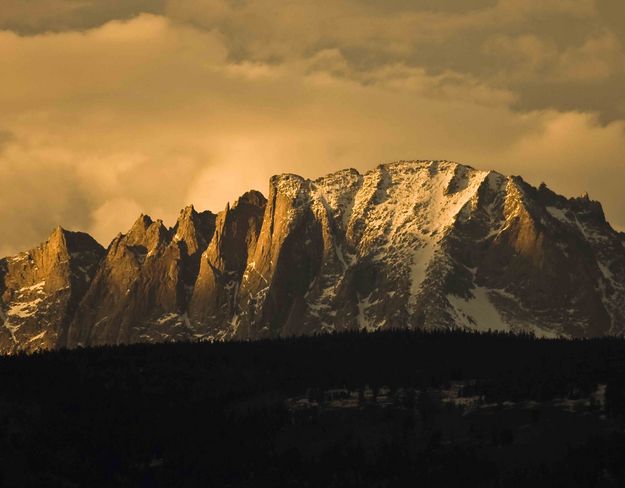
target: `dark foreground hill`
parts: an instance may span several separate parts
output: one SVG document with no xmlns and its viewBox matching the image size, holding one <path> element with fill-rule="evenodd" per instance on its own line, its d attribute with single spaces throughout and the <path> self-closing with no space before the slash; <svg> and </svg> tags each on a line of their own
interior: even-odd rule
<svg viewBox="0 0 625 488">
<path fill-rule="evenodd" d="M 369 334 L 354 332 L 303 338 L 242 342 L 114 346 L 0 358 L 0 486 L 237 486 L 349 487 L 440 486 L 512 487 L 517 486 L 623 486 L 625 482 L 625 386 L 625 341 L 617 339 L 568 340 L 539 340 L 531 336 L 437 332 L 386 331 Z"/>
</svg>

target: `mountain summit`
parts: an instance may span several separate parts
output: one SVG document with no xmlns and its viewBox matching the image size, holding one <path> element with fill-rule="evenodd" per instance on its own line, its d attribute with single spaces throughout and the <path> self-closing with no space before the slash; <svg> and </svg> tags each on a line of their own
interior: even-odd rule
<svg viewBox="0 0 625 488">
<path fill-rule="evenodd" d="M 608 225 L 600 204 L 586 196 L 566 199 L 542 185 L 537 189 L 520 179 L 447 161 L 403 161 L 382 165 L 364 174 L 350 168 L 312 181 L 290 174 L 271 177 L 268 199 L 256 191 L 249 192 L 217 215 L 185 207 L 173 229 L 142 214 L 128 233 L 117 236 L 105 251 L 86 234 L 55 230 L 49 240 L 36 249 L 0 260 L 0 351 L 6 353 L 61 347 L 183 340 L 248 339 L 356 329 L 408 328 L 524 331 L 543 336 L 593 337 L 625 334 L 625 236 Z"/>
</svg>

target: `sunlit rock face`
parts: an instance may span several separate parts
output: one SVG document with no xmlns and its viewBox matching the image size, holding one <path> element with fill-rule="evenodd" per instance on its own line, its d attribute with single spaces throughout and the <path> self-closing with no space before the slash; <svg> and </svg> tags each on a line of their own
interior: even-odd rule
<svg viewBox="0 0 625 488">
<path fill-rule="evenodd" d="M 55 348 L 65 343 L 68 324 L 75 312 L 79 302 L 86 292 L 96 271 L 104 250 L 96 241 L 86 234 L 66 231 L 58 226 L 45 243 L 34 249 L 0 261 L 0 352 L 7 353 Z"/>
<path fill-rule="evenodd" d="M 609 334 L 622 335 L 625 330 L 625 236 L 609 227 L 599 203 L 584 197 L 567 199 L 544 187 L 534 188 L 521 179 L 445 161 L 413 161 L 385 164 L 363 175 L 350 168 L 313 181 L 289 174 L 272 177 L 267 200 L 259 192 L 249 192 L 217 215 L 185 207 L 173 229 L 142 215 L 129 232 L 114 239 L 106 252 L 87 235 L 57 230 L 41 248 L 0 261 L 1 324 L 0 343 L 3 353 L 47 348 L 162 341 L 252 339 L 355 329 L 409 328 L 526 331 L 542 336 L 596 337 Z"/>
<path fill-rule="evenodd" d="M 527 331 L 542 335 L 592 336 L 623 333 L 625 294 L 625 255 L 622 237 L 607 224 L 599 204 L 586 198 L 564 199 L 544 187 L 536 190 L 520 178 L 480 171 L 448 161 L 389 163 L 363 175 L 353 170 L 342 171 L 311 182 L 288 174 L 272 179 L 269 202 L 256 252 L 244 273 L 239 311 L 232 322 L 235 336 L 247 338 L 361 328 L 369 330 L 392 327 L 457 328 Z"/>
<path fill-rule="evenodd" d="M 188 314 L 192 326 L 208 336 L 217 338 L 226 337 L 230 332 L 228 325 L 236 313 L 239 300 L 239 291 L 241 282 L 249 257 L 253 255 L 259 236 L 266 204 L 266 198 L 258 192 L 249 192 L 242 196 L 232 208 L 228 207 L 217 215 L 214 236 L 207 248 L 201 255 L 199 272 L 193 288 Z"/>
<path fill-rule="evenodd" d="M 67 343 L 68 347 L 95 345 L 192 339 L 193 333 L 189 327 L 186 311 L 191 291 L 199 265 L 199 258 L 201 251 L 211 239 L 214 231 L 214 215 L 207 213 L 198 214 L 193 208 L 189 207 L 182 211 L 176 226 L 172 229 L 167 229 L 160 220 L 154 221 L 148 216 L 141 216 L 127 234 L 116 237 L 110 245 L 87 293 L 81 303 L 70 325 Z"/>
</svg>

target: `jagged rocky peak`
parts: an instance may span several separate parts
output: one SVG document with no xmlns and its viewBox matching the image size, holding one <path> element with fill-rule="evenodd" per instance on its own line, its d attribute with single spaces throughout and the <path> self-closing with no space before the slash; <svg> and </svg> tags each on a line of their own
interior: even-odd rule
<svg viewBox="0 0 625 488">
<path fill-rule="evenodd" d="M 181 210 L 174 228 L 175 234 L 175 239 L 180 240 L 184 239 L 185 237 L 190 239 L 196 237 L 197 228 L 198 226 L 199 215 L 193 205 L 188 205 Z"/>
<path fill-rule="evenodd" d="M 270 193 L 273 191 L 277 193 L 291 198 L 295 198 L 300 195 L 308 180 L 298 175 L 289 173 L 286 173 L 272 176 L 270 180 Z"/>
<path fill-rule="evenodd" d="M 250 191 L 241 196 L 231 208 L 228 203 L 227 208 L 217 215 L 214 234 L 209 246 L 202 256 L 200 268 L 189 305 L 189 315 L 191 322 L 201 328 L 219 332 L 226 330 L 222 324 L 229 322 L 233 314 L 244 270 L 250 256 L 254 253 L 260 232 L 267 201 L 260 192 Z"/>
<path fill-rule="evenodd" d="M 168 228 L 166 227 L 161 219 L 159 219 L 154 222 L 150 226 L 147 231 L 146 235 L 148 242 L 156 245 L 161 244 L 170 240 L 171 234 Z"/>
<path fill-rule="evenodd" d="M 153 221 L 149 215 L 141 214 L 126 234 L 118 234 L 114 240 L 110 243 L 106 258 L 109 261 L 117 259 L 124 263 L 128 256 L 132 256 L 132 263 L 142 265 L 145 261 L 146 257 L 162 252 L 172 240 L 172 231 L 165 226 L 162 220 Z M 126 262 L 125 266 L 130 265 Z"/>
<path fill-rule="evenodd" d="M 44 245 L 50 251 L 54 253 L 66 253 L 70 250 L 67 247 L 68 243 L 66 237 L 67 232 L 59 225 L 53 230 Z"/>
<path fill-rule="evenodd" d="M 255 247 L 267 201 L 261 193 L 253 190 L 246 193 L 239 198 L 232 207 L 228 204 L 225 210 L 217 214 L 214 236 L 206 252 L 207 261 L 214 267 L 222 271 L 236 272 L 238 276 L 242 274 L 249 254 Z"/>
<path fill-rule="evenodd" d="M 103 248 L 87 234 L 79 232 L 72 232 L 57 226 L 45 242 L 33 249 L 5 259 L 0 274 L 0 351 L 6 352 L 29 351 L 54 348 L 58 346 L 69 319 L 88 287 L 104 252 Z"/>
<path fill-rule="evenodd" d="M 467 182 L 449 198 L 444 196 L 457 165 L 444 162 L 399 162 L 381 165 L 363 175 L 353 170 L 337 172 L 312 182 L 292 175 L 282 175 L 271 180 L 269 202 L 255 254 L 248 264 L 241 289 L 241 313 L 237 317 L 237 335 L 247 337 L 268 334 L 294 334 L 359 327 L 374 328 L 385 323 L 389 326 L 409 323 L 402 310 L 409 293 L 412 256 L 422 248 L 428 248 L 428 241 L 419 237 L 424 233 L 434 233 L 438 224 L 447 225 L 451 220 L 440 218 L 430 208 L 439 202 L 459 209 L 473 193 L 459 190 L 480 183 L 475 171 L 467 171 Z M 395 288 L 397 317 L 389 318 L 371 311 L 365 312 L 359 303 L 362 298 L 381 308 L 391 287 Z"/>
<path fill-rule="evenodd" d="M 102 246 L 92 237 L 88 234 L 83 232 L 70 231 L 59 226 L 55 228 L 47 242 L 58 242 L 63 247 L 71 253 L 82 252 L 92 252 L 96 250 L 99 252 L 103 251 Z"/>
<path fill-rule="evenodd" d="M 21 253 L 14 257 L 8 259 L 8 270 L 13 273 L 23 273 L 23 278 L 35 280 L 46 279 L 46 289 L 54 290 L 65 283 L 77 271 L 76 267 L 83 264 L 92 265 L 98 262 L 104 251 L 101 245 L 86 233 L 68 231 L 58 225 L 51 233 L 45 242 L 25 253 Z"/>
<path fill-rule="evenodd" d="M 527 331 L 543 336 L 589 337 L 625 333 L 625 235 L 610 227 L 599 204 L 587 197 L 565 198 L 543 185 L 536 188 L 517 176 L 507 176 L 448 161 L 401 161 L 382 165 L 363 173 L 351 168 L 311 180 L 290 174 L 271 177 L 268 198 L 251 190 L 216 215 L 185 207 L 172 230 L 143 214 L 126 235 L 120 234 L 111 244 L 104 259 L 99 259 L 82 283 L 89 288 L 74 312 L 67 312 L 64 324 L 71 322 L 65 343 L 61 332 L 56 343 L 67 346 L 205 339 L 256 338 L 352 329 L 409 328 Z M 33 251 L 0 261 L 0 289 L 4 321 L 2 350 L 42 347 L 40 325 L 31 329 L 15 321 L 20 314 L 37 325 L 51 319 L 49 301 L 39 300 L 40 289 L 55 298 L 67 294 L 65 281 L 48 272 L 44 285 L 34 266 L 58 270 L 62 279 L 68 263 L 74 271 L 95 241 L 59 230 L 48 239 L 46 259 Z M 73 280 L 69 289 L 80 289 Z"/>
<path fill-rule="evenodd" d="M 480 171 L 448 161 L 403 161 L 381 165 L 363 175 L 351 170 L 337 172 L 311 182 L 288 174 L 272 179 L 269 203 L 256 253 L 247 268 L 242 289 L 241 314 L 236 317 L 243 335 L 270 333 L 300 333 L 358 327 L 373 329 L 380 327 L 479 327 L 488 322 L 493 329 L 528 330 L 541 334 L 602 335 L 621 319 L 613 297 L 596 293 L 595 288 L 618 289 L 613 283 L 597 284 L 598 269 L 604 269 L 610 259 L 610 281 L 623 262 L 623 252 L 609 243 L 621 240 L 607 223 L 592 219 L 572 201 L 558 196 L 564 210 L 549 206 L 537 196 L 542 193 L 518 177 L 507 177 L 492 171 Z M 566 304 L 554 300 L 566 288 L 576 318 L 566 332 L 566 317 L 559 312 Z M 555 271 L 569 266 L 568 274 Z M 575 280 L 593 284 L 575 285 Z M 602 243 L 592 235 L 602 236 Z"/>
<path fill-rule="evenodd" d="M 185 252 L 189 255 L 194 255 L 205 250 L 212 237 L 215 226 L 215 215 L 209 211 L 197 212 L 192 204 L 182 209 L 178 219 L 173 229 L 174 237 L 174 241 L 182 242 L 186 247 Z"/>
<path fill-rule="evenodd" d="M 267 202 L 267 200 L 264 195 L 260 192 L 256 190 L 250 190 L 237 199 L 234 205 L 234 209 L 241 206 L 248 206 L 256 208 L 260 208 L 264 209 Z"/>
<path fill-rule="evenodd" d="M 605 214 L 602 205 L 599 201 L 592 200 L 587 192 L 586 192 L 579 197 L 571 199 L 572 205 L 576 210 L 584 212 L 584 211 L 590 215 L 596 220 L 600 222 L 605 222 Z"/>
<path fill-rule="evenodd" d="M 146 239 L 148 230 L 153 223 L 154 223 L 150 216 L 142 213 L 133 224 L 132 226 L 125 236 L 125 241 L 130 245 L 140 243 L 144 243 Z"/>
<path fill-rule="evenodd" d="M 101 247 L 92 237 L 85 233 L 68 231 L 59 225 L 53 229 L 49 236 L 44 243 L 31 251 L 32 252 L 40 249 L 44 249 L 51 254 L 66 254 L 72 252 L 78 252 L 82 250 L 91 250 L 94 248 Z"/>
<path fill-rule="evenodd" d="M 299 209 L 304 208 L 309 201 L 312 182 L 300 176 L 292 174 L 282 174 L 274 176 L 270 179 L 269 193 L 267 203 L 268 210 L 265 217 L 271 219 L 268 230 L 269 232 L 273 232 L 275 228 L 287 225 L 292 222 Z"/>
<path fill-rule="evenodd" d="M 189 339 L 193 337 L 186 313 L 192 290 L 198 274 L 200 256 L 212 238 L 215 226 L 215 216 L 210 212 L 198 212 L 190 205 L 182 210 L 174 227 L 168 230 L 161 220 L 153 221 L 148 215 L 141 215 L 126 235 L 121 235 L 113 242 L 90 289 L 72 321 L 68 338 L 68 346 L 137 342 L 148 342 Z"/>
</svg>

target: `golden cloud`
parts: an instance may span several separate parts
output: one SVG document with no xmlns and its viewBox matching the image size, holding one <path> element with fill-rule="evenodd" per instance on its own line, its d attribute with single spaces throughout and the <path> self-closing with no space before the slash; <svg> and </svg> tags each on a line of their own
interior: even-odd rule
<svg viewBox="0 0 625 488">
<path fill-rule="evenodd" d="M 105 244 L 143 211 L 172 223 L 180 208 L 189 202 L 216 211 L 251 187 L 264 191 L 270 174 L 290 171 L 312 177 L 349 166 L 364 170 L 386 160 L 427 158 L 456 160 L 525 176 L 534 183 L 544 180 L 555 189 L 572 195 L 587 191 L 605 203 L 608 216 L 617 226 L 625 227 L 625 198 L 615 182 L 625 179 L 625 126 L 617 120 L 606 124 L 594 111 L 550 108 L 518 111 L 522 94 L 496 76 L 449 67 L 435 70 L 404 55 L 416 19 L 426 17 L 458 25 L 485 22 L 485 16 L 508 16 L 510 26 L 529 13 L 506 13 L 512 1 L 470 12 L 454 10 L 416 12 L 401 21 L 397 11 L 382 12 L 384 22 L 365 27 L 366 9 L 360 19 L 344 20 L 345 31 L 327 35 L 339 45 L 319 45 L 315 17 L 307 18 L 306 3 L 295 5 L 294 26 L 277 33 L 251 31 L 238 55 L 232 36 L 237 23 L 246 27 L 258 11 L 236 12 L 229 2 L 177 2 L 166 15 L 144 14 L 77 31 L 46 32 L 25 36 L 6 30 L 0 36 L 0 94 L 0 178 L 4 189 L 0 193 L 1 255 L 35 245 L 57 224 L 88 231 Z M 620 44 L 609 35 L 582 44 L 576 48 L 589 56 L 612 49 L 612 57 L 598 58 L 612 71 Z M 506 45 L 512 34 L 490 45 L 525 50 L 527 62 L 542 63 L 540 37 Z M 588 74 L 574 64 L 574 56 L 550 40 L 546 56 L 585 80 Z M 360 28 L 367 43 L 387 61 L 357 61 Z M 569 15 L 581 16 L 593 3 L 579 1 Z M 332 12 L 347 14 L 353 6 L 341 2 Z M 543 9 L 564 9 L 563 2 L 545 2 Z M 299 37 L 296 29 L 306 21 L 312 26 Z M 200 19 L 202 8 L 213 5 L 210 16 Z M 291 37 L 301 42 L 293 47 L 284 45 Z"/>
</svg>

